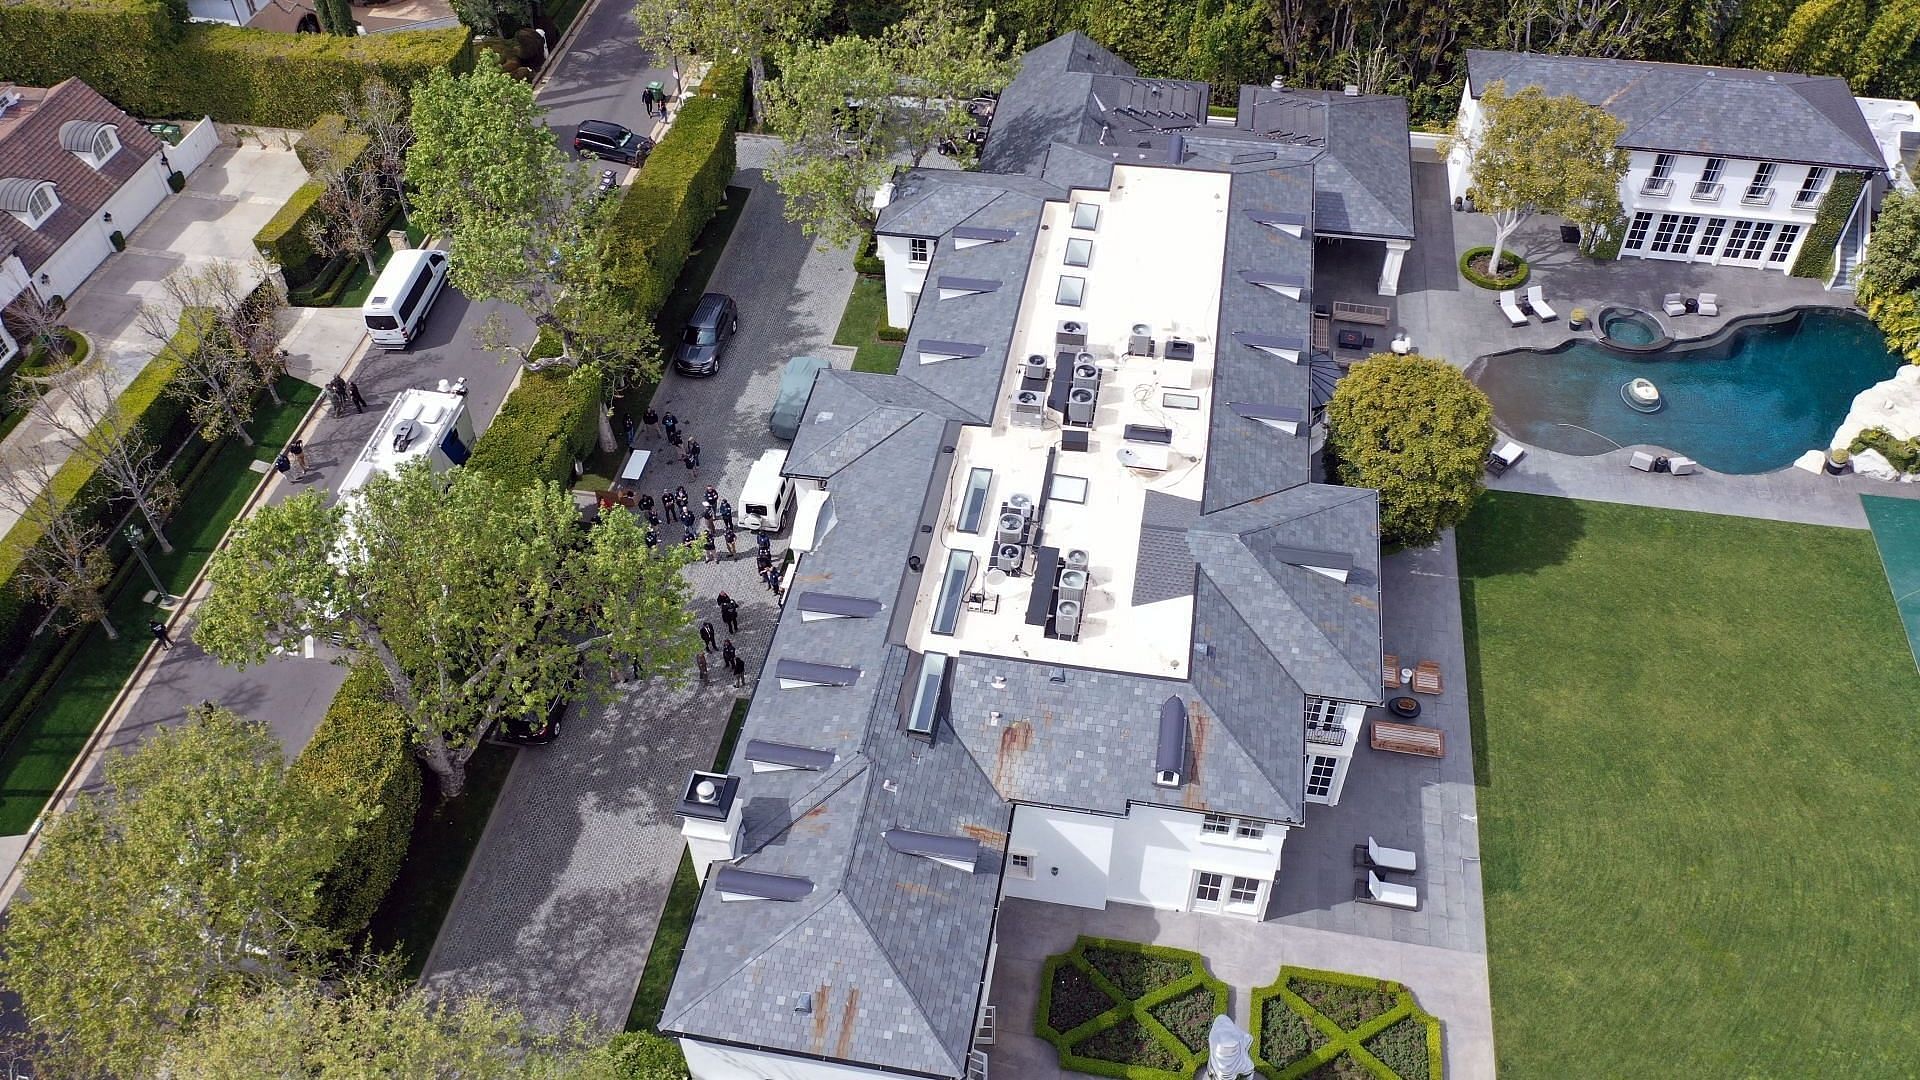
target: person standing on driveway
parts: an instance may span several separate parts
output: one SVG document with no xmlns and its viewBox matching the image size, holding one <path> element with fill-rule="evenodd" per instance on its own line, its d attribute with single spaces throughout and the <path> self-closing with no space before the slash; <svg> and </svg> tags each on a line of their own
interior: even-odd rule
<svg viewBox="0 0 1920 1080">
<path fill-rule="evenodd" d="M 739 632 L 738 619 L 739 604 L 727 593 L 722 591 L 717 598 L 717 605 L 721 612 L 723 622 L 730 634 L 735 634 Z"/>
<path fill-rule="evenodd" d="M 719 501 L 718 513 L 720 518 L 729 529 L 734 528 L 734 512 L 730 502 L 723 498 Z"/>
<path fill-rule="evenodd" d="M 703 547 L 706 562 L 718 563 L 716 537 L 714 531 L 710 528 L 704 532 Z"/>
<path fill-rule="evenodd" d="M 629 413 L 623 416 L 623 434 L 625 444 L 628 450 L 634 449 L 637 426 L 633 416 Z"/>
<path fill-rule="evenodd" d="M 361 393 L 355 380 L 348 380 L 346 384 L 347 392 L 353 403 L 357 412 L 364 412 L 367 405 L 366 400 Z"/>
<path fill-rule="evenodd" d="M 170 649 L 174 646 L 174 642 L 170 635 L 169 628 L 162 622 L 155 620 L 150 622 L 149 628 L 155 639 L 163 649 Z"/>
<path fill-rule="evenodd" d="M 283 451 L 277 455 L 272 466 L 283 478 L 288 476 L 291 468 L 291 462 L 287 453 Z"/>
<path fill-rule="evenodd" d="M 734 678 L 734 685 L 742 688 L 745 684 L 745 675 L 746 667 L 744 659 L 737 653 L 731 665 Z"/>
<path fill-rule="evenodd" d="M 289 443 L 287 450 L 298 470 L 297 480 L 305 480 L 308 476 L 309 472 L 303 440 L 296 438 Z"/>
<path fill-rule="evenodd" d="M 735 530 L 729 525 L 725 531 L 724 535 L 729 561 L 737 557 L 737 536 Z"/>
<path fill-rule="evenodd" d="M 709 662 L 704 651 L 696 655 L 697 667 L 700 681 L 703 686 L 708 684 L 709 680 Z"/>
<path fill-rule="evenodd" d="M 715 628 L 709 620 L 701 624 L 700 633 L 706 652 L 712 652 L 717 651 L 716 636 Z"/>
<path fill-rule="evenodd" d="M 737 651 L 732 638 L 728 636 L 725 640 L 722 650 L 723 664 L 730 669 L 737 658 Z"/>
</svg>

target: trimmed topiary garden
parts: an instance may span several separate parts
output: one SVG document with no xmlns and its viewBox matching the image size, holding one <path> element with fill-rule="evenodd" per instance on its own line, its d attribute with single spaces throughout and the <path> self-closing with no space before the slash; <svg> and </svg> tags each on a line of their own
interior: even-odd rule
<svg viewBox="0 0 1920 1080">
<path fill-rule="evenodd" d="M 1035 1034 L 1055 1045 L 1062 1069 L 1124 1080 L 1189 1080 L 1207 1058 L 1207 1032 L 1215 1016 L 1226 1011 L 1228 987 L 1208 973 L 1198 952 L 1083 936 L 1066 952 L 1048 958 L 1042 968 L 1040 998 L 1035 1015 Z"/>
<path fill-rule="evenodd" d="M 1289 966 L 1283 967 L 1276 983 L 1253 990 L 1252 1013 L 1257 1068 L 1269 1080 L 1441 1080 L 1443 1072 L 1439 1021 L 1419 1007 L 1406 987 L 1394 981 Z"/>
</svg>

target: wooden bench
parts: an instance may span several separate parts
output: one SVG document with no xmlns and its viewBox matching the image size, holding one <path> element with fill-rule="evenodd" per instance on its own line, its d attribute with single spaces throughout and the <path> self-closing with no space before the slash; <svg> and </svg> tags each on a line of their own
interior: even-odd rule
<svg viewBox="0 0 1920 1080">
<path fill-rule="evenodd" d="M 1411 687 L 1415 693 L 1430 695 L 1440 695 L 1443 691 L 1443 680 L 1440 665 L 1433 661 L 1423 661 L 1415 667 Z"/>
<path fill-rule="evenodd" d="M 1359 324 L 1385 326 L 1389 324 L 1391 314 L 1390 309 L 1378 306 L 1339 302 L 1332 304 L 1333 311 L 1332 316 L 1334 320 Z"/>
<path fill-rule="evenodd" d="M 1436 758 L 1443 757 L 1445 752 L 1444 733 L 1438 729 L 1422 726 L 1377 720 L 1373 722 L 1370 743 L 1374 749 Z"/>
</svg>

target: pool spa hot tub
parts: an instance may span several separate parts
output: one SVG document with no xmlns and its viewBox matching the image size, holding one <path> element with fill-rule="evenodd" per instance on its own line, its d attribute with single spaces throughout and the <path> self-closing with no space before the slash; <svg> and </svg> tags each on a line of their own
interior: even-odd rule
<svg viewBox="0 0 1920 1080">
<path fill-rule="evenodd" d="M 1657 317 L 1646 311 L 1622 305 L 1608 305 L 1599 309 L 1594 321 L 1595 333 L 1603 345 L 1620 352 L 1636 354 L 1660 352 L 1673 344 L 1673 340 L 1667 333 Z"/>
</svg>

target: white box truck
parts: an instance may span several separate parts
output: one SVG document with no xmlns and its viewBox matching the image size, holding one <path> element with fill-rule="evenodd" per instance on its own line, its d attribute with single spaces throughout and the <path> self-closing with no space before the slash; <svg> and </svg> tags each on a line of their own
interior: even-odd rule
<svg viewBox="0 0 1920 1080">
<path fill-rule="evenodd" d="M 363 487 L 376 475 L 391 472 L 405 462 L 424 457 L 436 474 L 466 462 L 475 438 L 463 394 L 449 391 L 410 389 L 401 391 L 388 408 L 377 428 L 349 468 L 338 489 L 342 500 Z"/>
</svg>

